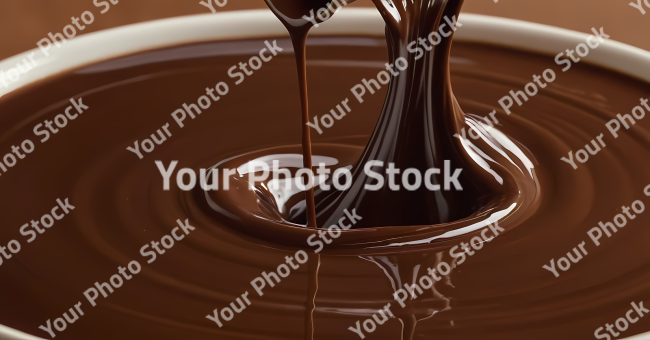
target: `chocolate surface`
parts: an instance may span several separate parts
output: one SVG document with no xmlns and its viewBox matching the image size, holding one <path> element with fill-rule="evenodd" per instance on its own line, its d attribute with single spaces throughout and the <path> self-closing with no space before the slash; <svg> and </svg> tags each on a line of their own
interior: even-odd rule
<svg viewBox="0 0 650 340">
<path fill-rule="evenodd" d="M 267 235 L 225 223 L 207 204 L 205 192 L 163 191 L 162 179 L 154 161 L 179 160 L 179 167 L 208 168 L 228 158 L 252 152 L 300 153 L 301 131 L 294 58 L 289 40 L 277 39 L 284 51 L 238 86 L 227 76 L 228 69 L 266 47 L 263 41 L 220 42 L 155 51 L 93 65 L 13 92 L 0 99 L 0 118 L 2 155 L 29 138 L 35 145 L 34 151 L 0 174 L 3 214 L 2 245 L 17 239 L 22 249 L 0 265 L 1 323 L 47 339 L 47 333 L 38 328 L 81 302 L 84 315 L 56 337 L 64 339 L 214 339 L 264 338 L 269 339 L 302 339 L 305 334 L 305 305 L 310 271 L 305 264 L 259 297 L 249 285 L 262 272 L 270 272 L 298 249 L 313 251 L 305 242 L 310 230 L 281 221 L 266 221 L 252 215 L 241 215 L 251 229 L 267 229 Z M 596 328 L 623 315 L 633 302 L 650 298 L 647 246 L 648 213 L 639 214 L 610 238 L 604 236 L 599 247 L 587 243 L 588 255 L 557 278 L 541 267 L 589 239 L 587 232 L 601 221 L 609 221 L 634 201 L 650 202 L 642 191 L 650 182 L 647 166 L 649 122 L 640 120 L 616 139 L 605 137 L 606 147 L 575 170 L 558 158 L 583 147 L 595 136 L 607 132 L 604 124 L 619 113 L 628 113 L 650 89 L 645 83 L 582 63 L 561 74 L 551 57 L 480 45 L 455 43 L 450 64 L 453 91 L 463 112 L 486 116 L 512 88 L 523 88 L 534 71 L 555 67 L 558 79 L 510 115 L 500 112 L 496 127 L 533 156 L 538 184 L 538 200 L 499 225 L 508 231 L 495 238 L 406 308 L 394 308 L 395 316 L 367 338 L 399 339 L 405 323 L 413 338 L 468 339 L 545 339 L 550 337 L 591 339 Z M 475 234 L 414 245 L 395 245 L 429 238 L 472 223 L 459 221 L 427 227 L 403 226 L 355 229 L 322 251 L 314 315 L 314 338 L 357 337 L 347 329 L 393 301 L 394 284 L 414 283 L 412 278 L 425 274 L 424 267 L 452 261 L 449 250 Z M 375 77 L 389 59 L 384 39 L 365 37 L 322 37 L 309 40 L 307 65 L 312 115 L 323 115 L 345 98 L 350 98 L 352 111 L 323 135 L 313 135 L 314 154 L 340 158 L 340 166 L 353 165 L 370 139 L 383 105 L 387 86 L 357 103 L 349 89 L 365 78 Z M 228 83 L 231 91 L 180 130 L 168 115 L 222 80 Z M 142 271 L 92 308 L 82 293 L 98 282 L 105 282 L 134 259 L 142 265 Z M 81 98 L 89 108 L 43 144 L 33 131 L 35 125 L 64 113 L 72 98 Z M 197 228 L 150 264 L 140 253 L 141 246 L 169 235 L 179 218 Z M 67 197 L 75 209 L 29 243 L 19 231 L 24 224 L 40 218 Z M 248 289 L 252 305 L 220 329 L 204 316 L 216 308 L 226 307 Z M 140 159 L 125 148 L 148 137 L 169 121 L 171 137 Z M 643 318 L 626 330 L 625 337 L 650 330 L 649 322 Z M 237 191 L 216 191 L 211 194 L 232 196 Z M 196 58 L 204 50 L 215 51 L 215 55 Z"/>
</svg>

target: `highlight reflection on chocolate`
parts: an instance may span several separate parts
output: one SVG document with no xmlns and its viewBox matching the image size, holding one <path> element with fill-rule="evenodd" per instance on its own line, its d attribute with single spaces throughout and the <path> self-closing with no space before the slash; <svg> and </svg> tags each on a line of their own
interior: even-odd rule
<svg viewBox="0 0 650 340">
<path fill-rule="evenodd" d="M 304 226 L 304 214 L 290 208 L 301 204 L 298 192 L 280 209 L 271 191 L 250 191 L 243 178 L 231 176 L 229 191 L 164 191 L 155 160 L 179 160 L 179 168 L 234 168 L 266 155 L 301 155 L 301 129 L 293 53 L 289 39 L 276 39 L 283 52 L 230 91 L 199 116 L 201 121 L 181 129 L 172 122 L 167 136 L 162 128 L 180 101 L 188 101 L 225 76 L 230 68 L 265 46 L 264 40 L 205 43 L 159 50 L 92 65 L 42 81 L 0 99 L 0 124 L 5 148 L 30 138 L 37 148 L 0 177 L 4 225 L 18 227 L 51 211 L 67 198 L 74 209 L 29 243 L 13 227 L 1 229 L 2 240 L 20 239 L 23 249 L 0 266 L 1 323 L 39 336 L 48 334 L 37 327 L 60 316 L 80 300 L 84 315 L 56 337 L 75 339 L 237 339 L 241 338 L 284 339 L 358 337 L 347 329 L 370 317 L 390 302 L 393 315 L 366 338 L 387 339 L 503 339 L 592 338 L 593 330 L 649 296 L 646 246 L 648 217 L 642 212 L 611 237 L 603 236 L 601 245 L 586 244 L 587 255 L 556 278 L 541 266 L 564 255 L 582 241 L 590 241 L 586 233 L 601 221 L 611 221 L 619 205 L 648 200 L 642 190 L 650 181 L 646 169 L 648 150 L 647 121 L 639 120 L 634 129 L 612 140 L 578 172 L 557 159 L 559 155 L 585 147 L 585 141 L 606 131 L 604 126 L 621 110 L 648 96 L 649 84 L 600 68 L 579 63 L 512 115 L 499 115 L 494 128 L 465 112 L 490 112 L 498 97 L 529 82 L 531 71 L 553 67 L 552 57 L 478 44 L 456 43 L 448 59 L 451 41 L 444 41 L 419 60 L 391 44 L 417 38 L 422 30 L 407 31 L 411 35 L 385 40 L 372 37 L 318 37 L 307 41 L 311 111 L 326 112 L 362 79 L 371 77 L 401 54 L 417 71 L 413 77 L 399 76 L 361 103 L 351 101 L 352 112 L 333 129 L 313 140 L 313 155 L 337 161 L 330 168 L 356 167 L 382 139 L 394 141 L 393 145 L 427 145 L 393 160 L 415 167 L 438 166 L 437 159 L 450 159 L 471 174 L 462 180 L 469 196 L 429 200 L 424 193 L 414 192 L 413 205 L 400 212 L 414 223 L 381 223 L 372 216 L 388 209 L 380 198 L 343 205 L 341 199 L 319 196 L 319 202 L 336 202 L 335 208 L 319 210 L 322 228 L 338 210 L 355 206 L 362 219 L 321 251 L 312 323 L 306 322 L 305 301 L 314 296 L 307 283 L 315 272 L 304 264 L 259 296 L 250 286 L 252 279 L 273 271 L 298 249 L 314 252 L 305 241 L 315 232 Z M 69 98 L 80 99 L 89 107 L 44 144 L 34 137 L 33 126 L 46 120 L 52 121 L 72 105 Z M 92 307 L 81 293 L 109 279 L 135 259 L 143 269 Z M 149 265 L 140 252 L 144 245 L 163 241 L 186 217 L 195 229 Z M 441 269 L 432 286 L 400 307 L 392 295 L 404 285 L 418 284 L 429 268 Z M 204 315 L 229 305 L 248 290 L 251 304 L 220 328 Z M 498 218 L 497 237 L 460 257 L 452 257 L 450 251 L 462 243 L 469 243 Z M 141 160 L 125 149 L 160 129 L 167 139 Z M 467 210 L 451 211 L 442 225 L 431 221 L 441 218 L 440 209 L 430 216 L 419 202 L 468 202 Z M 494 160 L 488 171 L 466 155 L 477 148 Z M 435 18 L 427 16 L 430 30 L 459 10 L 439 8 Z M 650 330 L 647 320 L 643 318 L 628 329 L 629 335 Z M 452 137 L 470 126 L 479 132 L 481 139 Z M 205 50 L 229 50 L 229 55 L 195 57 Z M 402 114 L 418 128 L 390 123 Z M 535 167 L 511 153 L 516 147 Z M 427 157 L 434 145 L 443 158 Z M 379 128 L 393 128 L 394 134 L 377 134 Z M 495 173 L 504 181 L 496 186 Z"/>
<path fill-rule="evenodd" d="M 344 216 L 344 211 L 354 209 L 365 218 L 353 228 L 437 224 L 456 221 L 490 208 L 506 209 L 514 200 L 525 206 L 530 205 L 537 192 L 531 160 L 505 136 L 488 133 L 484 122 L 465 116 L 454 98 L 449 80 L 448 61 L 455 21 L 460 11 L 462 1 L 418 1 L 396 2 L 374 1 L 385 21 L 389 60 L 385 73 L 390 82 L 387 98 L 374 133 L 360 158 L 355 164 L 351 188 L 340 193 L 320 192 L 316 198 L 320 225 L 329 226 Z M 378 179 L 368 176 L 365 166 L 372 162 L 388 165 L 392 164 L 398 169 L 412 169 L 422 173 L 433 168 L 463 169 L 459 181 L 463 187 L 434 191 L 423 185 L 414 190 L 393 190 L 387 186 L 375 191 L 366 190 L 366 184 L 376 184 Z M 310 13 L 332 12 L 325 2 L 312 1 L 266 0 L 268 5 L 288 29 L 293 40 L 297 63 L 302 72 L 305 56 L 303 52 L 306 36 L 313 23 L 307 19 Z M 412 42 L 419 44 L 446 22 L 450 23 L 447 37 L 438 36 L 438 44 L 420 48 L 421 52 L 414 53 Z M 482 140 L 474 142 L 463 140 L 461 129 L 479 131 Z M 303 114 L 304 144 L 309 138 L 308 115 L 305 107 Z M 310 201 L 311 193 L 307 193 L 307 216 L 313 214 Z M 301 96 L 306 97 L 306 82 L 300 82 Z M 303 152 L 303 159 L 311 159 L 309 152 Z M 298 221 L 299 208 L 292 218 Z M 442 184 L 438 179 L 434 179 L 434 184 Z M 306 78 L 301 73 L 299 79 Z"/>
</svg>

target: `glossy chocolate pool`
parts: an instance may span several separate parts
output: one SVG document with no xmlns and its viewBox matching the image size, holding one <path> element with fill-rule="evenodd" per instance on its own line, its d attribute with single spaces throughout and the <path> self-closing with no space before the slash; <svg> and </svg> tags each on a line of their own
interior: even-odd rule
<svg viewBox="0 0 650 340">
<path fill-rule="evenodd" d="M 276 39 L 283 51 L 238 85 L 227 75 L 230 67 L 246 61 L 267 45 L 257 40 L 190 45 L 140 54 L 85 67 L 14 92 L 0 99 L 0 154 L 8 153 L 29 138 L 35 149 L 0 174 L 2 220 L 1 245 L 15 239 L 22 248 L 0 265 L 1 324 L 46 338 L 49 334 L 38 327 L 53 321 L 80 301 L 84 315 L 56 336 L 65 339 L 303 339 L 305 331 L 305 301 L 309 298 L 307 265 L 303 265 L 259 297 L 249 283 L 264 272 L 272 272 L 299 248 L 311 253 L 316 249 L 305 242 L 310 231 L 298 225 L 261 218 L 262 214 L 242 215 L 248 226 L 228 225 L 201 190 L 181 191 L 175 186 L 165 192 L 156 160 L 198 170 L 249 153 L 300 153 L 300 108 L 291 43 L 286 39 Z M 596 328 L 614 321 L 630 309 L 630 303 L 647 300 L 650 294 L 647 245 L 647 213 L 641 213 L 596 247 L 587 234 L 599 221 L 608 222 L 634 201 L 650 202 L 643 189 L 650 183 L 648 121 L 641 119 L 614 139 L 604 125 L 619 113 L 627 114 L 649 93 L 650 85 L 582 62 L 564 74 L 550 57 L 477 44 L 455 43 L 449 60 L 454 94 L 465 113 L 485 117 L 510 90 L 523 88 L 533 75 L 552 67 L 558 78 L 510 115 L 498 111 L 496 128 L 516 143 L 533 161 L 537 194 L 530 205 L 514 199 L 515 210 L 498 223 L 505 230 L 461 263 L 450 256 L 450 249 L 477 236 L 477 231 L 450 238 L 429 239 L 469 225 L 495 212 L 488 208 L 479 216 L 442 225 L 365 228 L 341 237 L 321 251 L 313 327 L 315 340 L 357 336 L 347 329 L 389 303 L 395 316 L 366 336 L 370 339 L 399 339 L 403 332 L 413 339 L 591 339 Z M 311 116 L 321 116 L 348 97 L 352 111 L 321 135 L 312 133 L 314 154 L 338 158 L 341 166 L 354 165 L 370 138 L 384 103 L 386 87 L 358 102 L 349 90 L 364 78 L 376 77 L 388 59 L 385 39 L 368 37 L 319 37 L 308 40 L 308 75 Z M 403 309 L 393 299 L 394 290 L 426 274 L 426 268 L 443 262 L 454 263 L 453 270 Z M 170 115 L 223 80 L 230 91 L 180 129 Z M 143 269 L 92 308 L 83 293 L 98 283 L 106 282 L 132 261 L 138 261 Z M 170 234 L 179 219 L 197 228 L 149 264 L 140 251 L 144 245 Z M 42 144 L 43 135 L 35 135 L 34 127 L 65 112 L 71 97 L 89 107 Z M 560 158 L 583 147 L 602 132 L 607 146 L 575 170 Z M 66 197 L 75 208 L 28 243 L 33 226 L 21 227 L 50 213 Z M 584 240 L 588 254 L 557 278 L 542 266 L 565 255 Z M 226 306 L 248 291 L 251 304 L 220 328 L 205 316 Z M 168 124 L 170 136 L 141 159 L 127 149 Z M 650 330 L 648 319 L 642 318 L 624 333 L 624 337 Z M 237 191 L 215 192 L 229 197 Z"/>
</svg>

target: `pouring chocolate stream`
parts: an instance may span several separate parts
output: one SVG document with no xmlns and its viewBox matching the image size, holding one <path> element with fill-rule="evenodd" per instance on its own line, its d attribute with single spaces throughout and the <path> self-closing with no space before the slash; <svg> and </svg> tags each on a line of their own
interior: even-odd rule
<svg viewBox="0 0 650 340">
<path fill-rule="evenodd" d="M 499 141 L 487 131 L 485 124 L 464 114 L 454 97 L 449 76 L 449 58 L 453 34 L 463 1 L 414 1 L 408 2 L 373 0 L 385 22 L 389 60 L 385 74 L 390 80 L 388 94 L 374 133 L 353 171 L 351 188 L 342 192 L 309 189 L 306 194 L 306 209 L 299 210 L 288 218 L 297 223 L 306 216 L 309 225 L 314 225 L 315 215 L 320 225 L 331 225 L 343 216 L 345 211 L 354 209 L 367 218 L 353 228 L 413 225 L 431 225 L 451 222 L 465 218 L 505 196 L 515 197 L 523 190 L 535 190 L 532 164 L 519 151 L 503 147 L 502 142 L 515 145 L 508 140 Z M 303 120 L 303 155 L 305 167 L 311 169 L 311 149 L 308 125 L 305 42 L 308 32 L 318 20 L 328 20 L 341 5 L 336 1 L 329 3 L 325 1 L 267 0 L 269 7 L 288 29 L 294 46 L 299 75 Z M 421 184 L 416 190 L 394 190 L 386 185 L 375 191 L 366 190 L 366 185 L 376 183 L 376 178 L 369 176 L 366 170 L 374 166 L 391 166 L 402 171 L 413 169 L 422 173 L 434 168 L 444 173 L 444 182 L 435 177 L 431 184 L 440 186 L 440 190 L 433 190 Z M 472 143 L 464 137 L 463 129 L 476 131 L 482 138 Z M 435 43 L 431 39 L 431 32 L 437 32 L 441 26 L 448 26 L 442 35 L 435 33 Z M 421 46 L 414 53 L 414 46 Z M 320 16 L 313 13 L 327 13 Z"/>
<path fill-rule="evenodd" d="M 522 183 L 529 190 L 535 189 L 531 164 L 522 159 L 516 164 L 501 148 L 495 138 L 488 134 L 481 122 L 465 117 L 454 96 L 451 86 L 449 68 L 452 34 L 457 28 L 456 21 L 463 1 L 424 1 L 400 2 L 373 0 L 385 22 L 389 61 L 385 75 L 390 81 L 387 98 L 373 135 L 354 169 L 351 189 L 341 192 L 314 191 L 313 186 L 305 192 L 305 211 L 298 210 L 293 215 L 294 222 L 299 222 L 302 214 L 306 214 L 307 225 L 317 229 L 318 222 L 325 226 L 333 225 L 349 211 L 356 211 L 365 218 L 354 228 L 448 223 L 465 218 L 488 205 L 498 196 L 517 196 Z M 305 45 L 309 31 L 316 23 L 312 18 L 326 20 L 335 13 L 332 3 L 324 1 L 266 0 L 269 7 L 289 31 L 295 54 L 299 82 L 302 113 L 302 131 L 303 167 L 312 170 L 312 148 L 310 139 Z M 444 190 L 431 191 L 427 185 L 413 190 L 393 190 L 388 186 L 369 192 L 366 185 L 377 181 L 366 172 L 368 165 L 389 165 L 401 170 L 414 169 L 422 173 L 444 164 L 444 183 L 434 180 L 433 184 Z M 313 314 L 317 291 L 320 254 L 317 259 L 311 258 L 305 328 L 305 340 L 313 340 L 314 326 Z M 408 256 L 393 258 L 368 256 L 368 260 L 377 264 L 386 262 L 404 272 L 392 278 L 393 282 L 401 282 L 401 275 L 408 277 L 414 266 L 419 266 L 417 256 L 412 265 Z M 403 324 L 402 339 L 412 339 L 418 319 L 411 303 L 400 318 Z M 427 45 L 423 37 L 437 31 L 444 19 L 450 25 L 446 39 L 437 34 L 438 40 Z M 472 128 L 483 138 L 476 145 L 460 136 L 463 128 Z M 456 183 L 463 182 L 462 187 L 451 187 L 447 180 L 448 172 L 453 170 Z M 495 159 L 501 159 L 506 165 L 501 169 L 493 170 L 485 160 L 491 160 L 497 168 L 502 167 Z M 424 47 L 413 54 L 413 42 Z M 327 13 L 324 17 L 313 13 Z M 320 209 L 316 213 L 316 200 Z"/>
</svg>

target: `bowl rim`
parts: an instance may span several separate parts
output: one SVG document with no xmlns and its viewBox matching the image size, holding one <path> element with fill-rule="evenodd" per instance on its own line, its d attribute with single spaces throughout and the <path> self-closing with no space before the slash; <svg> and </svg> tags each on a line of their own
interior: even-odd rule
<svg viewBox="0 0 650 340">
<path fill-rule="evenodd" d="M 43 79 L 91 64 L 140 52 L 184 44 L 252 38 L 288 37 L 287 31 L 269 10 L 245 10 L 184 16 L 122 26 L 86 34 L 69 40 L 59 49 L 53 46 L 48 57 L 36 48 L 0 61 L 0 69 L 6 73 L 31 55 L 37 65 L 32 70 L 20 75 L 17 81 L 8 83 L 7 87 L 0 82 L 0 97 Z M 553 56 L 584 41 L 591 36 L 591 28 L 589 34 L 546 25 L 511 19 L 467 13 L 461 13 L 458 20 L 460 25 L 454 36 L 455 41 L 479 42 L 524 50 Z M 650 83 L 650 52 L 613 40 L 606 40 L 598 48 L 590 51 L 584 62 L 606 68 Z M 384 24 L 378 12 L 372 8 L 346 8 L 310 32 L 310 36 L 337 35 L 361 35 L 384 36 Z"/>
<path fill-rule="evenodd" d="M 0 83 L 0 97 L 41 80 L 91 64 L 141 52 L 184 44 L 252 38 L 288 37 L 288 33 L 278 19 L 268 10 L 245 10 L 184 16 L 122 26 L 82 35 L 66 42 L 61 49 L 51 49 L 51 55 L 47 57 L 37 48 L 0 61 L 0 70 L 9 70 L 32 54 L 37 66 L 6 87 Z M 467 13 L 461 13 L 458 21 L 460 25 L 454 36 L 455 41 L 478 42 L 508 47 L 554 56 L 568 48 L 573 48 L 593 35 L 551 26 L 511 19 Z M 584 62 L 606 68 L 650 83 L 650 52 L 613 40 L 606 40 L 596 49 L 590 51 Z M 355 35 L 384 36 L 384 22 L 375 8 L 346 8 L 325 23 L 311 31 L 310 36 Z M 44 340 L 42 339 L 0 324 L 0 340 Z M 650 332 L 626 338 L 632 340 L 650 340 Z"/>
</svg>

